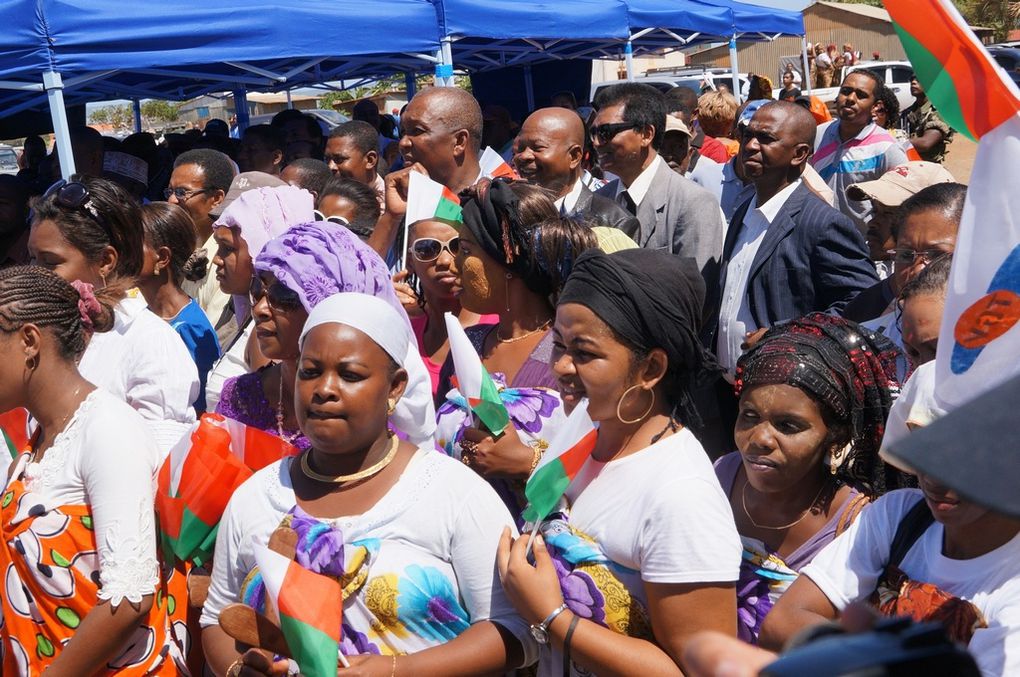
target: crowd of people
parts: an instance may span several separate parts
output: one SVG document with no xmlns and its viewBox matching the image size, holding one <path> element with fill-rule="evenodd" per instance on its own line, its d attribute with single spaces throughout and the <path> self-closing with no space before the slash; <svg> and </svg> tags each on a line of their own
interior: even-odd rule
<svg viewBox="0 0 1020 677">
<path fill-rule="evenodd" d="M 19 179 L 0 177 L 4 262 L 0 275 L 0 409 L 12 455 L 0 511 L 2 673 L 13 675 L 286 675 L 296 666 L 265 637 L 283 615 L 258 564 L 266 547 L 343 588 L 339 674 L 385 676 L 512 673 L 548 675 L 696 674 L 705 663 L 695 652 L 705 631 L 776 651 L 804 629 L 865 601 L 879 613 L 935 621 L 970 651 L 985 676 L 1020 671 L 1020 519 L 959 497 L 938 471 L 915 472 L 883 455 L 889 438 L 932 423 L 932 368 L 966 188 L 939 164 L 951 135 L 918 88 L 916 160 L 877 118 L 892 114 L 882 77 L 856 69 L 840 82 L 835 119 L 824 120 L 802 96 L 772 98 L 767 81 L 741 106 L 730 94 L 622 83 L 600 91 L 586 120 L 566 95 L 517 123 L 460 88 L 425 88 L 408 103 L 392 139 L 373 104 L 325 136 L 314 118 L 289 110 L 231 140 L 225 122 L 159 146 L 144 132 L 117 143 L 85 127 L 72 132 L 77 175 L 58 181 L 56 157 L 44 154 Z M 180 561 L 158 537 L 170 517 L 156 512 L 156 475 L 189 443 L 205 413 L 279 439 L 286 452 L 235 488 L 203 561 Z M 563 426 L 582 406 L 598 434 L 554 511 L 535 525 L 525 521 L 526 485 Z M 481 420 L 450 355 L 457 323 L 490 377 L 510 422 L 496 431 Z M 491 153 L 510 161 L 496 169 L 482 159 Z M 198 481 L 191 470 L 172 481 Z"/>
</svg>

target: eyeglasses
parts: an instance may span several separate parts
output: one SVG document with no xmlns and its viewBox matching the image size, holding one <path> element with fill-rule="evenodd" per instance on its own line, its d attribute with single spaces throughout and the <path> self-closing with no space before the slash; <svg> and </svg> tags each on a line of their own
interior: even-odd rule
<svg viewBox="0 0 1020 677">
<path fill-rule="evenodd" d="M 948 253 L 940 250 L 930 250 L 918 251 L 902 248 L 897 249 L 887 250 L 886 253 L 892 256 L 895 264 L 905 266 L 913 266 L 919 258 L 924 265 L 928 265 Z"/>
<path fill-rule="evenodd" d="M 44 195 L 44 199 L 53 196 L 57 205 L 63 208 L 82 211 L 91 218 L 110 236 L 109 227 L 92 201 L 89 190 L 84 184 L 76 181 L 71 182 L 61 179 L 48 188 Z"/>
<path fill-rule="evenodd" d="M 178 202 L 185 202 L 195 195 L 209 192 L 209 189 L 191 189 L 180 187 L 175 188 L 166 188 L 163 193 L 165 199 L 169 199 L 171 195 L 175 196 Z"/>
<path fill-rule="evenodd" d="M 598 141 L 602 146 L 608 143 L 616 136 L 624 130 L 639 129 L 642 125 L 635 123 L 622 122 L 620 123 L 610 123 L 592 126 L 589 131 L 589 135 L 592 141 Z"/>
<path fill-rule="evenodd" d="M 262 282 L 259 277 L 254 277 L 249 290 L 249 299 L 253 309 L 265 297 L 271 309 L 283 312 L 299 309 L 303 306 L 299 294 L 279 282 L 275 282 L 267 287 Z"/>
<path fill-rule="evenodd" d="M 460 237 L 456 236 L 445 242 L 434 238 L 418 238 L 411 245 L 411 252 L 414 258 L 420 262 L 427 263 L 437 260 L 445 249 L 454 257 L 458 254 L 460 246 Z"/>
</svg>

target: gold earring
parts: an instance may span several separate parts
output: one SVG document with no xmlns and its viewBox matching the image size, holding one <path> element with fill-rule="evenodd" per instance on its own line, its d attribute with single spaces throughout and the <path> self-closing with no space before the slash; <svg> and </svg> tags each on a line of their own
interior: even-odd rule
<svg viewBox="0 0 1020 677">
<path fill-rule="evenodd" d="M 388 415 L 392 416 L 395 410 L 396 404 L 396 400 L 392 398 L 387 400 L 388 408 Z"/>
<path fill-rule="evenodd" d="M 157 262 L 154 266 L 154 275 L 159 275 L 161 271 L 161 265 Z"/>
<path fill-rule="evenodd" d="M 513 279 L 513 275 L 508 272 L 505 275 L 505 283 L 504 287 L 505 291 L 505 299 L 506 311 L 509 312 L 510 310 L 509 285 L 510 280 Z"/>
<path fill-rule="evenodd" d="M 622 417 L 621 412 L 621 408 L 623 401 L 631 391 L 637 388 L 642 388 L 637 383 L 627 389 L 621 396 L 616 407 L 616 416 L 621 423 L 628 425 L 639 423 L 645 419 L 650 414 L 655 402 L 655 394 L 653 390 L 648 391 L 651 395 L 651 401 L 646 410 L 640 417 L 632 420 L 627 420 Z"/>
<path fill-rule="evenodd" d="M 28 370 L 33 371 L 38 367 L 38 356 L 26 357 L 25 363 Z"/>
<path fill-rule="evenodd" d="M 829 469 L 831 475 L 835 476 L 841 463 L 841 460 L 846 449 L 846 447 L 838 448 L 834 447 L 830 452 Z"/>
<path fill-rule="evenodd" d="M 106 276 L 104 273 L 100 272 L 100 274 L 102 282 L 102 288 L 104 288 L 105 289 L 107 285 Z"/>
</svg>

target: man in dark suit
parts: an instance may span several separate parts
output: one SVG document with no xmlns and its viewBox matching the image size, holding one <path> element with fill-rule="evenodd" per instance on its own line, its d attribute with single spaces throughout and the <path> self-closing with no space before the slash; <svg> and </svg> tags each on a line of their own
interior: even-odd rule
<svg viewBox="0 0 1020 677">
<path fill-rule="evenodd" d="M 602 168 L 619 176 L 597 192 L 614 200 L 637 217 L 641 229 L 629 234 L 641 247 L 667 250 L 675 254 L 694 258 L 710 288 L 716 284 L 725 226 L 718 201 L 710 192 L 672 170 L 658 154 L 665 132 L 667 106 L 664 96 L 650 85 L 624 83 L 603 89 L 596 98 L 597 115 L 590 131 Z"/>
<path fill-rule="evenodd" d="M 741 130 L 740 158 L 747 176 L 755 188 L 755 195 L 737 210 L 730 224 L 724 248 L 716 343 L 720 363 L 732 374 L 744 343 L 775 323 L 803 316 L 814 311 L 839 312 L 856 294 L 878 281 L 863 237 L 852 221 L 815 195 L 800 178 L 812 152 L 816 125 L 811 113 L 791 102 L 772 102 L 761 107 Z"/>
<path fill-rule="evenodd" d="M 563 108 L 555 107 L 536 110 L 525 120 L 515 140 L 513 163 L 522 178 L 556 193 L 556 204 L 562 215 L 580 218 L 592 226 L 608 226 L 634 233 L 640 228 L 636 218 L 609 199 L 595 194 L 581 181 L 584 140 L 584 126 L 580 117 L 573 111 Z"/>
</svg>

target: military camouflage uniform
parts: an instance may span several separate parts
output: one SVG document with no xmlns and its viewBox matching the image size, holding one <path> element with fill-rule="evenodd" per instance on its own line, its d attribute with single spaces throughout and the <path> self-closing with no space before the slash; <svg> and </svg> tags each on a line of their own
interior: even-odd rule
<svg viewBox="0 0 1020 677">
<path fill-rule="evenodd" d="M 919 107 L 916 103 L 905 110 L 901 117 L 902 125 L 910 137 L 922 136 L 927 130 L 934 129 L 940 131 L 943 136 L 942 140 L 929 151 L 925 153 L 918 152 L 922 160 L 940 163 L 944 161 L 947 150 L 947 146 L 952 140 L 954 132 L 949 126 L 939 115 L 927 98 Z"/>
</svg>

